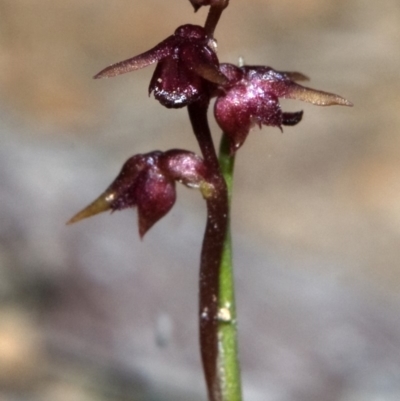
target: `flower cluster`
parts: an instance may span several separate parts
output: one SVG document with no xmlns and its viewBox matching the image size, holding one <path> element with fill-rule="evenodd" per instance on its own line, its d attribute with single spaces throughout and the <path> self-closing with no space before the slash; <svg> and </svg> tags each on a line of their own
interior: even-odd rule
<svg viewBox="0 0 400 401">
<path fill-rule="evenodd" d="M 138 154 L 128 159 L 117 177 L 109 187 L 97 199 L 71 219 L 68 223 L 73 223 L 107 210 L 113 211 L 136 207 L 138 211 L 139 233 L 141 237 L 159 220 L 169 212 L 175 203 L 176 197 L 175 181 L 179 182 L 191 188 L 199 188 L 205 197 L 212 189 L 207 182 L 207 171 L 202 158 L 189 151 L 174 149 L 166 152 L 156 151 L 145 154 Z"/>
<path fill-rule="evenodd" d="M 305 75 L 295 72 L 287 72 L 277 71 L 269 67 L 259 66 L 248 66 L 238 67 L 228 63 L 220 64 L 217 57 L 215 41 L 207 35 L 203 27 L 192 25 L 183 25 L 177 29 L 175 33 L 147 52 L 110 66 L 98 73 L 95 78 L 111 77 L 139 69 L 158 62 L 149 87 L 149 93 L 154 92 L 155 97 L 163 105 L 169 108 L 180 108 L 197 101 L 209 101 L 210 97 L 217 96 L 214 112 L 218 124 L 231 140 L 231 152 L 237 151 L 242 145 L 253 125 L 263 125 L 279 127 L 298 124 L 302 118 L 303 112 L 289 113 L 282 112 L 279 102 L 279 98 L 297 99 L 317 105 L 352 105 L 346 99 L 333 94 L 304 87 L 295 82 L 309 79 Z M 209 5 L 211 1 L 191 0 L 194 7 Z"/>
<path fill-rule="evenodd" d="M 230 64 L 220 64 L 216 54 L 216 42 L 203 27 L 194 25 L 184 25 L 177 28 L 175 32 L 150 50 L 132 58 L 112 65 L 99 72 L 94 78 L 112 77 L 143 68 L 157 62 L 149 87 L 149 95 L 153 92 L 156 99 L 167 108 L 179 108 L 188 106 L 195 102 L 203 102 L 206 106 L 212 97 L 216 97 L 214 112 L 217 123 L 229 139 L 231 153 L 236 152 L 242 145 L 252 127 L 266 125 L 280 128 L 297 124 L 302 118 L 303 112 L 288 113 L 281 110 L 279 98 L 297 99 L 317 105 L 352 105 L 346 99 L 330 93 L 314 90 L 300 85 L 295 82 L 309 79 L 301 73 L 277 71 L 269 67 L 259 66 L 246 66 L 240 67 Z M 204 161 L 191 152 L 179 150 L 164 152 L 155 151 L 144 155 L 137 155 L 128 160 L 116 180 L 96 201 L 69 221 L 74 222 L 107 209 L 116 210 L 137 206 L 139 218 L 139 232 L 142 237 L 149 228 L 169 211 L 175 202 L 175 181 L 179 181 L 190 187 L 201 187 L 203 196 L 207 196 L 208 190 Z M 190 0 L 195 10 L 206 5 L 222 9 L 227 6 L 229 0 Z"/>
</svg>

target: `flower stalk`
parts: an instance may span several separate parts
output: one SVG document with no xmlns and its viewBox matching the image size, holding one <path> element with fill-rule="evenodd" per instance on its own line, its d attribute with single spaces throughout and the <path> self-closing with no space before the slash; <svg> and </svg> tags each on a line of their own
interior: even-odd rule
<svg viewBox="0 0 400 401">
<path fill-rule="evenodd" d="M 214 34 L 215 29 L 224 10 L 228 5 L 229 4 L 229 0 L 210 0 L 211 7 L 210 7 L 208 15 L 206 20 L 205 27 L 206 32 L 212 37 Z"/>
</svg>

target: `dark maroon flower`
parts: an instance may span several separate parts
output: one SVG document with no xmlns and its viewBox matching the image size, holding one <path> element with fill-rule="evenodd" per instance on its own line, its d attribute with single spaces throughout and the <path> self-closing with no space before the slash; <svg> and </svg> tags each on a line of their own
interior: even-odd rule
<svg viewBox="0 0 400 401">
<path fill-rule="evenodd" d="M 160 103 L 169 108 L 181 108 L 195 101 L 208 98 L 208 82 L 223 85 L 227 83 L 226 77 L 219 70 L 219 63 L 215 52 L 216 42 L 206 34 L 204 27 L 193 25 L 183 25 L 176 29 L 175 33 L 148 51 L 139 55 L 106 68 L 97 74 L 94 78 L 111 77 L 140 69 L 154 63 L 158 62 L 157 66 L 150 83 L 149 94 L 154 91 L 154 96 Z"/>
<path fill-rule="evenodd" d="M 235 152 L 244 142 L 251 128 L 255 125 L 261 126 L 265 125 L 278 127 L 282 130 L 283 125 L 289 126 L 294 125 L 301 121 L 303 112 L 288 113 L 282 112 L 279 102 L 279 98 L 297 99 L 321 106 L 334 105 L 352 105 L 349 101 L 337 95 L 312 89 L 300 85 L 295 82 L 309 79 L 302 74 L 295 72 L 280 72 L 269 67 L 257 66 L 251 66 L 237 67 L 231 64 L 220 64 L 220 70 L 229 78 L 229 84 L 218 91 L 214 111 L 216 120 L 223 131 L 229 136 L 231 143 L 231 152 Z"/>
<path fill-rule="evenodd" d="M 175 182 L 178 181 L 191 188 L 199 188 L 205 197 L 212 187 L 207 183 L 207 172 L 203 160 L 192 152 L 175 149 L 165 152 L 155 151 L 145 154 L 134 155 L 125 163 L 117 177 L 104 193 L 88 206 L 72 218 L 68 223 L 73 223 L 107 210 L 115 211 L 133 207 L 137 207 L 138 211 L 139 233 L 141 237 L 159 220 L 170 211 L 176 200 Z"/>
</svg>

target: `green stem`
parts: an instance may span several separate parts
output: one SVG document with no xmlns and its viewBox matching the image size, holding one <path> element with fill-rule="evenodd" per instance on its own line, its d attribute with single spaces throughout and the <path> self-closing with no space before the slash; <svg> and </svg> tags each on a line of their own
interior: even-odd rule
<svg viewBox="0 0 400 401">
<path fill-rule="evenodd" d="M 218 358 L 218 365 L 220 373 L 222 400 L 227 401 L 242 401 L 241 380 L 240 369 L 238 357 L 237 325 L 233 268 L 232 257 L 232 249 L 230 229 L 230 208 L 232 195 L 233 177 L 235 156 L 230 154 L 228 137 L 223 133 L 220 147 L 219 158 L 220 168 L 226 182 L 228 191 L 228 202 L 229 206 L 227 234 L 225 238 L 219 276 L 219 300 L 218 304 L 219 308 L 218 336 L 219 353 Z"/>
</svg>

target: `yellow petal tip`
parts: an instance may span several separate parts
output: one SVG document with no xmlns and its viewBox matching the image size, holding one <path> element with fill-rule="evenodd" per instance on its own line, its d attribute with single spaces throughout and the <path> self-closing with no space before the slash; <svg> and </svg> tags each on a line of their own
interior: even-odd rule
<svg viewBox="0 0 400 401">
<path fill-rule="evenodd" d="M 97 199 L 82 210 L 76 214 L 69 220 L 66 223 L 66 225 L 70 225 L 74 223 L 78 222 L 84 219 L 95 215 L 110 209 L 110 204 L 108 200 L 109 194 L 104 193 Z"/>
</svg>

